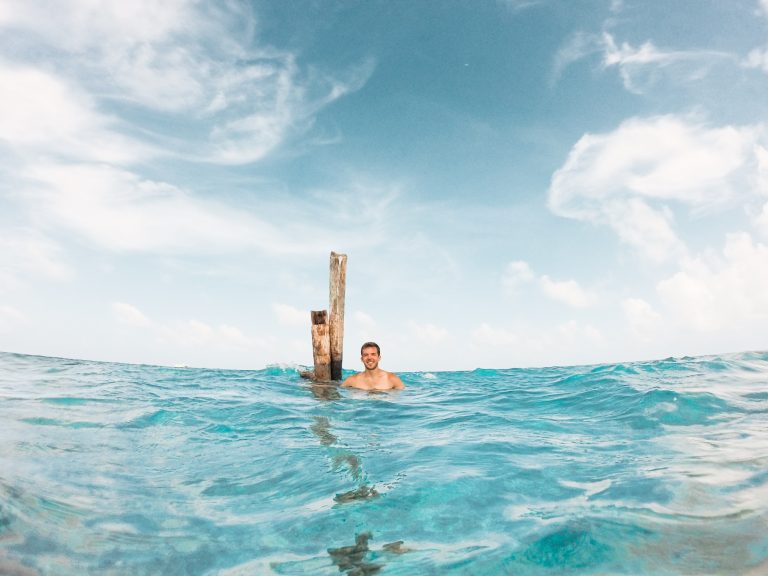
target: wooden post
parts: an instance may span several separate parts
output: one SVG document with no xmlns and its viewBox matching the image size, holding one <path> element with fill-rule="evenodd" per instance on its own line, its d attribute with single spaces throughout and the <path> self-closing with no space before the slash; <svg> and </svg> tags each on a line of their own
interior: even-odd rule
<svg viewBox="0 0 768 576">
<path fill-rule="evenodd" d="M 347 258 L 346 254 L 338 254 L 331 251 L 330 260 L 329 303 L 330 315 L 330 348 L 331 380 L 342 380 L 343 341 L 346 268 Z"/>
<path fill-rule="evenodd" d="M 330 344 L 329 325 L 327 320 L 328 314 L 326 310 L 320 311 L 311 311 L 312 327 L 312 339 L 314 366 L 314 377 L 315 381 L 329 381 L 331 378 L 331 365 Z"/>
</svg>

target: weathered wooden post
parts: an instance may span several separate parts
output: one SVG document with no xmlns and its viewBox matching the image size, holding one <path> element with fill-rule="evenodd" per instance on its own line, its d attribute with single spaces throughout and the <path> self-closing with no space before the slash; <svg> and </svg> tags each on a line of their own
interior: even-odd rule
<svg viewBox="0 0 768 576">
<path fill-rule="evenodd" d="M 331 380 L 342 380 L 342 374 L 344 319 L 345 289 L 347 255 L 331 252 L 330 261 L 329 301 L 330 317 L 330 356 Z"/>
<path fill-rule="evenodd" d="M 314 381 L 330 381 L 331 375 L 330 332 L 329 334 L 328 314 L 326 310 L 320 311 L 311 311 L 312 327 L 312 338 L 314 369 Z"/>
</svg>

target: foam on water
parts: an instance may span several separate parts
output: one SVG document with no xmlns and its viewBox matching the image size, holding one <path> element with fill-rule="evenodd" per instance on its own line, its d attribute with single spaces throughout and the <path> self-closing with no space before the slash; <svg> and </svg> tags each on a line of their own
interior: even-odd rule
<svg viewBox="0 0 768 576">
<path fill-rule="evenodd" d="M 0 354 L 0 573 L 73 575 L 88 574 L 605 574 L 760 574 L 768 572 L 768 352 L 584 367 L 402 374 L 407 391 L 375 395 L 302 381 L 293 367 L 273 366 L 258 372 L 126 365 Z"/>
</svg>

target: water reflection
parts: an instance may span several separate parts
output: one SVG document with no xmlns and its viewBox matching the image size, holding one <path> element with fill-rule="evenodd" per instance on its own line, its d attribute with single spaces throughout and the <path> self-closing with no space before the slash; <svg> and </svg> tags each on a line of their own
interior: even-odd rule
<svg viewBox="0 0 768 576">
<path fill-rule="evenodd" d="M 329 401 L 341 399 L 342 397 L 338 390 L 338 386 L 334 384 L 312 382 L 310 386 L 311 391 L 314 397 L 319 400 Z"/>
<path fill-rule="evenodd" d="M 357 484 L 356 488 L 334 495 L 334 501 L 339 505 L 370 500 L 379 497 L 379 493 L 374 486 L 363 481 L 364 475 L 359 457 L 347 448 L 339 445 L 339 437 L 333 433 L 331 419 L 325 415 L 315 415 L 309 428 L 321 445 L 327 448 L 333 471 L 345 473 Z M 363 576 L 377 573 L 383 568 L 383 564 L 371 562 L 368 543 L 372 536 L 371 532 L 365 532 L 356 535 L 354 544 L 340 547 L 327 549 L 333 563 L 342 572 L 356 576 Z M 322 402 L 332 401 L 342 399 L 337 385 L 312 382 L 309 388 L 314 398 Z M 402 540 L 385 544 L 379 554 L 401 554 L 408 551 Z M 378 556 L 374 551 L 373 556 Z"/>
<path fill-rule="evenodd" d="M 363 485 L 356 489 L 339 494 L 334 497 L 335 502 L 342 503 L 360 500 L 368 500 L 377 497 L 379 494 L 374 487 L 368 487 L 367 485 Z"/>
<path fill-rule="evenodd" d="M 370 532 L 365 532 L 356 536 L 354 545 L 339 547 L 341 548 L 329 548 L 328 552 L 332 559 L 334 565 L 338 566 L 340 572 L 362 576 L 379 572 L 383 566 L 365 561 L 365 556 L 369 553 L 368 541 L 372 536 Z"/>
</svg>

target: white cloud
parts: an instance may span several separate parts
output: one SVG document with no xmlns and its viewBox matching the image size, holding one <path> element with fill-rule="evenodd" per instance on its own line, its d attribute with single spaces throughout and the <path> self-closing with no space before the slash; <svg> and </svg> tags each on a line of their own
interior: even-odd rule
<svg viewBox="0 0 768 576">
<path fill-rule="evenodd" d="M 577 32 L 559 49 L 554 61 L 553 77 L 556 81 L 568 66 L 580 60 L 597 54 L 601 55 L 601 64 L 604 69 L 617 69 L 625 87 L 630 92 L 641 94 L 662 79 L 678 84 L 699 80 L 708 75 L 713 66 L 721 62 L 732 62 L 738 59 L 732 54 L 710 50 L 665 50 L 658 48 L 652 41 L 647 41 L 637 47 L 627 42 L 618 43 L 612 34 L 605 32 L 601 35 Z M 615 0 L 610 7 L 611 12 L 616 13 L 623 10 L 623 3 L 619 0 Z"/>
<path fill-rule="evenodd" d="M 755 48 L 749 52 L 747 56 L 742 63 L 743 67 L 750 68 L 759 69 L 768 74 L 768 48 Z"/>
<path fill-rule="evenodd" d="M 133 305 L 121 302 L 116 302 L 112 304 L 112 309 L 118 322 L 135 327 L 149 327 L 153 325 L 153 323 L 146 315 Z"/>
<path fill-rule="evenodd" d="M 587 134 L 574 145 L 565 163 L 553 176 L 549 191 L 548 203 L 551 210 L 561 216 L 594 222 L 611 226 L 622 240 L 653 260 L 684 255 L 684 248 L 673 227 L 672 206 L 682 205 L 701 210 L 744 199 L 759 193 L 765 170 L 760 168 L 760 141 L 765 137 L 761 126 L 709 128 L 671 115 L 646 119 L 631 119 L 624 122 L 613 132 L 599 135 Z"/>
<path fill-rule="evenodd" d="M 54 91 L 42 90 L 41 77 L 30 79 L 11 93 L 31 97 L 24 109 L 33 114 L 36 108 L 53 117 L 56 127 L 69 117 L 69 94 L 78 94 L 88 108 L 111 107 L 113 102 L 121 101 L 129 106 L 121 114 L 154 135 L 161 134 L 174 152 L 187 158 L 230 164 L 249 163 L 260 159 L 280 145 L 288 135 L 308 129 L 317 111 L 363 85 L 372 72 L 373 63 L 368 60 L 333 77 L 318 70 L 303 71 L 297 66 L 295 54 L 259 44 L 255 35 L 255 17 L 247 5 L 233 2 L 212 4 L 190 0 L 173 0 L 169 2 L 106 0 L 73 0 L 64 10 L 58 3 L 39 0 L 12 2 L 0 23 L 0 32 L 13 41 L 16 61 L 40 62 L 68 79 L 46 84 Z M 130 106 L 147 109 L 166 116 L 165 123 L 143 116 Z M 185 113 L 183 131 L 188 137 L 179 139 L 178 114 Z M 39 70 L 38 75 L 52 77 L 50 71 Z M 12 86 L 6 79 L 1 84 Z"/>
<path fill-rule="evenodd" d="M 279 303 L 273 303 L 272 307 L 281 325 L 290 326 L 305 326 L 309 327 L 310 323 L 310 316 L 309 311 L 299 309 L 290 305 Z"/>
<path fill-rule="evenodd" d="M 672 212 L 667 208 L 656 210 L 639 198 L 629 198 L 629 199 L 606 206 L 610 218 L 609 223 L 622 241 L 636 248 L 648 258 L 655 262 L 662 262 L 671 258 L 684 255 L 686 251 L 684 244 L 677 236 L 672 226 L 673 222 Z"/>
<path fill-rule="evenodd" d="M 0 233 L 0 292 L 17 286 L 23 276 L 34 276 L 56 281 L 69 280 L 72 276 L 72 271 L 63 258 L 60 247 L 50 239 L 39 233 L 25 228 L 14 228 Z"/>
<path fill-rule="evenodd" d="M 520 345 L 523 339 L 519 333 L 506 329 L 493 327 L 487 323 L 482 323 L 471 332 L 471 343 L 474 347 L 481 348 L 493 347 L 494 348 L 512 348 Z"/>
<path fill-rule="evenodd" d="M 762 236 L 768 238 L 768 203 L 765 203 L 762 208 L 762 209 L 758 215 L 755 219 L 755 225 L 758 230 Z"/>
<path fill-rule="evenodd" d="M 502 277 L 502 283 L 508 290 L 513 290 L 526 283 L 533 281 L 535 276 L 528 263 L 524 261 L 514 261 L 509 263 Z"/>
<path fill-rule="evenodd" d="M 564 303 L 572 307 L 579 308 L 589 307 L 594 302 L 594 297 L 588 293 L 574 280 L 557 281 L 550 279 L 547 275 L 543 275 L 539 280 L 540 285 L 547 296 L 553 299 Z"/>
<path fill-rule="evenodd" d="M 622 11 L 624 7 L 624 0 L 611 0 L 610 9 L 611 13 L 618 13 Z"/>
<path fill-rule="evenodd" d="M 621 304 L 631 330 L 642 341 L 650 342 L 658 333 L 662 326 L 663 320 L 662 316 L 657 312 L 653 308 L 649 303 L 642 299 L 636 298 L 627 298 Z"/>
<path fill-rule="evenodd" d="M 583 324 L 573 320 L 554 326 L 537 326 L 529 328 L 518 327 L 513 329 L 493 326 L 487 323 L 482 323 L 471 332 L 470 343 L 474 356 L 481 358 L 485 365 L 499 367 L 547 365 L 578 362 L 583 363 L 586 358 L 597 358 L 604 355 L 605 339 L 600 330 L 590 324 Z"/>
<path fill-rule="evenodd" d="M 606 32 L 603 36 L 603 64 L 605 68 L 616 67 L 619 71 L 626 89 L 631 92 L 640 93 L 657 80 L 656 74 L 665 69 L 673 67 L 673 77 L 676 82 L 699 79 L 705 75 L 714 62 L 733 59 L 732 55 L 726 53 L 708 50 L 685 50 L 669 51 L 661 50 L 649 41 L 636 48 L 625 41 L 618 45 L 612 35 Z"/>
<path fill-rule="evenodd" d="M 212 351 L 263 353 L 269 342 L 263 338 L 247 336 L 240 328 L 225 323 L 214 325 L 196 319 L 167 323 L 152 320 L 136 307 L 125 302 L 114 302 L 111 307 L 115 318 L 118 322 L 132 328 L 144 330 L 143 340 L 150 338 L 168 350 L 180 350 L 187 356 L 197 351 L 201 354 L 201 358 L 208 355 Z"/>
<path fill-rule="evenodd" d="M 327 253 L 328 247 L 352 245 L 368 246 L 390 241 L 395 224 L 385 205 L 379 213 L 363 214 L 356 220 L 343 226 L 337 224 L 336 216 L 321 201 L 301 203 L 259 202 L 257 216 L 256 207 L 231 205 L 214 199 L 198 197 L 188 191 L 165 182 L 145 179 L 133 172 L 103 164 L 59 164 L 47 163 L 28 167 L 19 177 L 20 186 L 26 191 L 15 200 L 32 215 L 37 223 L 52 231 L 73 232 L 96 248 L 114 251 L 152 252 L 170 254 L 195 254 L 236 253 L 257 250 L 272 254 L 301 254 L 316 255 Z"/>
<path fill-rule="evenodd" d="M 196 198 L 185 191 L 165 183 L 145 180 L 130 172 L 103 165 L 45 165 L 29 170 L 25 176 L 38 187 L 37 192 L 24 198 L 30 208 L 51 224 L 76 232 L 97 246 L 119 251 L 164 251 L 169 252 L 194 250 L 206 252 L 260 248 L 271 251 L 320 251 L 320 247 L 287 238 L 282 230 L 247 213 L 218 202 Z"/>
<path fill-rule="evenodd" d="M 81 234 L 97 245 L 114 250 L 174 250 L 192 247 L 204 250 L 211 248 L 251 246 L 257 242 L 259 231 L 269 227 L 221 204 L 197 200 L 178 188 L 165 183 L 143 180 L 134 174 L 104 165 L 47 165 L 29 171 L 28 178 L 43 184 L 38 193 L 27 200 L 39 204 L 41 213 L 48 216 L 49 221 Z"/>
<path fill-rule="evenodd" d="M 558 51 L 555 58 L 552 76 L 552 80 L 555 81 L 559 79 L 565 69 L 572 64 L 589 56 L 603 50 L 603 42 L 601 38 L 594 34 L 589 34 L 581 32 L 577 32 L 567 40 L 567 41 Z"/>
<path fill-rule="evenodd" d="M 677 273 L 659 283 L 656 290 L 669 312 L 685 326 L 702 331 L 712 331 L 740 325 L 747 326 L 754 323 L 764 323 L 768 318 L 768 246 L 754 242 L 747 233 L 728 234 L 722 256 L 702 256 L 685 260 Z"/>
<path fill-rule="evenodd" d="M 50 154 L 70 159 L 124 164 L 148 157 L 151 153 L 150 147 L 140 144 L 113 131 L 117 121 L 99 112 L 92 98 L 75 85 L 53 75 L 33 68 L 8 66 L 0 61 L 0 85 L 4 86 L 0 93 L 0 141 L 10 145 L 12 153 Z"/>
<path fill-rule="evenodd" d="M 756 145 L 754 150 L 757 160 L 757 173 L 754 184 L 755 191 L 764 197 L 768 197 L 768 149 L 761 145 Z"/>
<path fill-rule="evenodd" d="M 440 344 L 448 339 L 449 333 L 446 329 L 436 326 L 430 323 L 426 323 L 422 324 L 411 321 L 408 324 L 409 330 L 409 334 L 415 337 L 420 342 L 430 345 Z"/>
<path fill-rule="evenodd" d="M 505 5 L 514 12 L 525 10 L 537 6 L 545 4 L 548 0 L 503 0 L 504 5 Z"/>
<path fill-rule="evenodd" d="M 502 285 L 508 290 L 512 292 L 524 284 L 536 282 L 546 296 L 573 307 L 580 308 L 590 306 L 594 301 L 594 296 L 580 286 L 578 282 L 572 279 L 557 281 L 546 275 L 537 276 L 526 261 L 513 261 L 508 264 L 502 277 Z"/>
<path fill-rule="evenodd" d="M 763 15 L 768 16 L 768 0 L 758 0 L 758 2 L 761 12 L 762 10 Z"/>
<path fill-rule="evenodd" d="M 603 336 L 600 330 L 590 324 L 582 324 L 574 320 L 572 320 L 558 326 L 555 333 L 557 338 L 552 344 L 561 347 L 569 347 L 589 345 L 588 346 L 603 344 L 604 340 Z"/>
<path fill-rule="evenodd" d="M 182 348 L 191 349 L 206 349 L 213 348 L 222 350 L 233 350 L 249 352 L 261 352 L 266 345 L 266 340 L 259 338 L 249 337 L 237 327 L 225 324 L 214 326 L 198 320 L 192 319 L 177 325 L 160 327 L 157 332 L 157 338 L 160 343 L 169 344 Z"/>
<path fill-rule="evenodd" d="M 684 52 L 667 52 L 658 50 L 649 40 L 636 49 L 624 41 L 619 47 L 611 34 L 605 32 L 603 39 L 605 51 L 604 52 L 603 61 L 605 66 L 636 64 L 648 64 L 655 63 L 664 64 L 681 58 L 690 57 L 690 53 Z"/>
<path fill-rule="evenodd" d="M 370 330 L 376 328 L 377 324 L 373 317 L 366 313 L 362 311 L 356 311 L 354 315 L 354 319 L 361 328 L 365 330 Z"/>
<path fill-rule="evenodd" d="M 60 49 L 72 52 L 82 52 L 89 49 L 110 50 L 145 43 L 157 42 L 187 31 L 196 32 L 202 24 L 195 13 L 195 3 L 187 0 L 170 0 L 161 4 L 148 0 L 136 0 L 130 3 L 125 3 L 118 0 L 69 0 L 65 10 L 56 0 L 5 0 L 3 4 L 5 8 L 4 17 L 0 21 L 12 31 L 17 30 L 33 31 L 39 39 Z"/>
<path fill-rule="evenodd" d="M 4 305 L 0 305 L 0 332 L 10 332 L 17 326 L 26 320 L 25 315 L 20 311 L 12 306 Z"/>
</svg>

